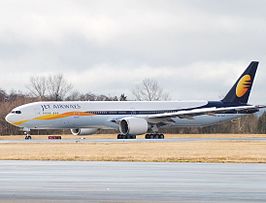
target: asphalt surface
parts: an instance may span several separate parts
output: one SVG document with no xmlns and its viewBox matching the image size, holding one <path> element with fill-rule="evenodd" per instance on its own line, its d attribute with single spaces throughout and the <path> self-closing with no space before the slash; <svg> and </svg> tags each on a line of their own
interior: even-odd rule
<svg viewBox="0 0 266 203">
<path fill-rule="evenodd" d="M 181 142 L 202 141 L 257 141 L 266 142 L 266 138 L 223 138 L 215 137 L 213 138 L 178 138 L 158 139 L 108 139 L 80 139 L 66 139 L 56 140 L 42 139 L 22 140 L 24 139 L 16 140 L 0 140 L 0 144 L 3 143 L 79 143 L 77 142 L 84 143 L 106 143 L 133 142 Z"/>
<path fill-rule="evenodd" d="M 119 162 L 96 162 L 42 161 L 0 161 L 0 202 L 266 202 L 266 164 L 212 164 L 182 163 L 153 163 Z"/>
</svg>

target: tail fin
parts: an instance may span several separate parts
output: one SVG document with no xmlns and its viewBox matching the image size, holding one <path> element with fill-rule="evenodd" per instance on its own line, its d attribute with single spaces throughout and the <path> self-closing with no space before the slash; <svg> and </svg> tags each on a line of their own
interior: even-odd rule
<svg viewBox="0 0 266 203">
<path fill-rule="evenodd" d="M 249 97 L 252 87 L 256 72 L 258 65 L 259 62 L 253 60 L 247 68 L 234 85 L 222 101 L 222 102 L 231 103 L 237 103 L 246 104 L 248 101 Z"/>
</svg>

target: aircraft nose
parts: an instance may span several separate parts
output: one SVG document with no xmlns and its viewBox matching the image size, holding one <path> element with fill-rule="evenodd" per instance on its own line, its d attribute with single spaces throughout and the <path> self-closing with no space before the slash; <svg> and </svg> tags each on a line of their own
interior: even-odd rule
<svg viewBox="0 0 266 203">
<path fill-rule="evenodd" d="M 11 115 L 9 113 L 7 116 L 6 114 L 5 120 L 9 123 L 11 123 Z"/>
</svg>

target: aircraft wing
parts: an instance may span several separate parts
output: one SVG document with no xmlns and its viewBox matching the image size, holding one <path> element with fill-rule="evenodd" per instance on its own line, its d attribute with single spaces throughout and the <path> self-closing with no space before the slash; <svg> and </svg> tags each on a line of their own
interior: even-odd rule
<svg viewBox="0 0 266 203">
<path fill-rule="evenodd" d="M 266 108 L 266 106 L 238 106 L 234 107 L 224 107 L 218 108 L 214 107 L 198 109 L 188 110 L 183 110 L 175 112 L 168 113 L 156 114 L 146 116 L 147 119 L 161 119 L 165 118 L 178 117 L 182 119 L 194 119 L 192 118 L 196 116 L 207 115 L 214 115 L 220 113 L 245 113 L 252 113 L 256 112 L 261 108 Z"/>
</svg>

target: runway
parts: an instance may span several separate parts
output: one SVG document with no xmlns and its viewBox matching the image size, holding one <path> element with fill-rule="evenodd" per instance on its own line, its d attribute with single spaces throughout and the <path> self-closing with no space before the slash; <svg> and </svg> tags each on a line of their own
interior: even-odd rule
<svg viewBox="0 0 266 203">
<path fill-rule="evenodd" d="M 266 138 L 257 138 L 259 137 L 253 138 L 235 138 L 231 137 L 225 138 L 214 137 L 212 138 L 176 138 L 156 139 L 115 139 L 117 138 L 111 139 L 63 139 L 59 140 L 39 139 L 26 140 L 22 139 L 8 140 L 9 139 L 4 140 L 0 140 L 0 144 L 3 143 L 114 143 L 133 142 L 131 143 L 138 142 L 183 142 L 204 141 L 257 141 L 266 142 Z"/>
<path fill-rule="evenodd" d="M 54 161 L 0 161 L 0 202 L 98 202 L 266 202 L 266 164 L 232 164 L 164 163 L 108 162 L 77 162 Z"/>
</svg>

